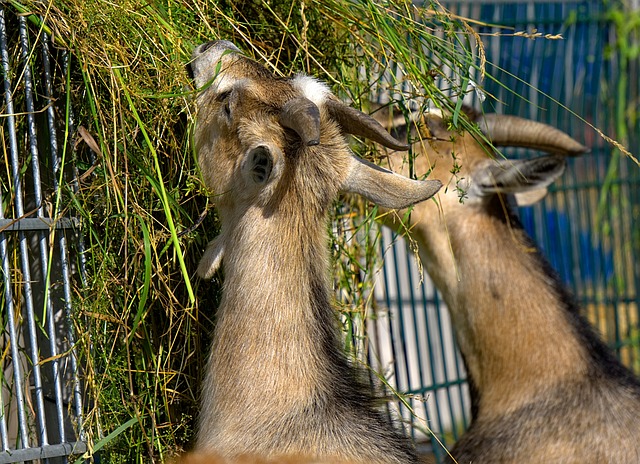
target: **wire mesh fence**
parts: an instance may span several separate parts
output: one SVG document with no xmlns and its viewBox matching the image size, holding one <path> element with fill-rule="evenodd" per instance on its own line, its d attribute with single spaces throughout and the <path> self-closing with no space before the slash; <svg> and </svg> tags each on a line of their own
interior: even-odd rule
<svg viewBox="0 0 640 464">
<path fill-rule="evenodd" d="M 82 251 L 77 219 L 58 214 L 57 209 L 62 180 L 67 186 L 74 173 L 65 168 L 64 155 L 67 149 L 63 129 L 70 129 L 71 119 L 59 97 L 66 95 L 66 89 L 56 87 L 65 71 L 65 54 L 57 54 L 56 62 L 52 63 L 47 35 L 34 36 L 25 18 L 0 4 L 0 48 L 3 86 L 1 132 L 4 160 L 0 176 L 1 195 L 0 208 L 0 259 L 2 267 L 2 370 L 0 374 L 0 463 L 32 461 L 51 463 L 67 462 L 67 456 L 86 451 L 82 430 L 82 392 L 79 376 L 79 364 L 74 350 L 75 338 L 70 319 L 73 298 L 71 280 L 82 274 Z"/>
<path fill-rule="evenodd" d="M 613 135 L 636 156 L 640 148 L 637 102 L 640 91 L 637 56 L 625 54 L 620 42 L 639 39 L 626 34 L 624 19 L 609 12 L 601 2 L 480 1 L 476 2 L 444 2 L 452 12 L 478 22 L 473 26 L 484 44 L 490 77 L 483 82 L 484 95 L 471 88 L 464 101 L 485 111 L 516 115 L 547 123 L 563 130 L 591 149 L 590 154 L 571 160 L 563 177 L 543 202 L 520 211 L 522 221 L 564 281 L 574 292 L 588 317 L 626 365 L 640 373 L 640 347 L 638 336 L 640 313 L 640 269 L 638 263 L 640 256 L 640 171 L 634 161 L 603 138 L 593 126 Z M 469 424 L 469 401 L 464 369 L 455 345 L 451 324 L 446 309 L 427 275 L 422 283 L 412 253 L 388 231 L 384 231 L 382 245 L 385 262 L 379 277 L 376 298 L 380 313 L 375 323 L 379 326 L 376 335 L 387 326 L 385 337 L 375 337 L 376 352 L 383 353 L 381 367 L 391 371 L 392 386 L 410 394 L 408 406 L 400 405 L 403 417 L 414 425 L 414 436 L 420 441 L 430 441 L 434 453 L 440 461 L 445 454 L 438 440 L 449 447 Z M 437 440 L 420 431 L 426 425 L 435 433 Z M 523 151 L 504 152 L 508 157 L 528 155 Z M 563 37 L 554 39 L 536 38 L 546 34 Z"/>
</svg>

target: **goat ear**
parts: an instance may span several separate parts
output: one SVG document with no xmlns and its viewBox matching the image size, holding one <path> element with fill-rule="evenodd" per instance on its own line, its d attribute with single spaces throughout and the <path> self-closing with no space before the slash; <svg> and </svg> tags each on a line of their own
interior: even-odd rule
<svg viewBox="0 0 640 464">
<path fill-rule="evenodd" d="M 420 181 L 407 178 L 356 157 L 352 155 L 349 175 L 343 185 L 343 190 L 352 193 L 356 193 L 383 207 L 395 209 L 402 209 L 427 199 L 434 195 L 442 185 L 439 180 L 428 180 Z"/>
<path fill-rule="evenodd" d="M 542 199 L 546 194 L 548 186 L 563 173 L 566 165 L 565 158 L 558 156 L 545 156 L 526 160 L 502 160 L 489 164 L 475 173 L 473 177 L 473 181 L 468 196 L 482 197 L 497 193 L 515 194 L 517 202 L 523 205 L 532 204 Z"/>
<path fill-rule="evenodd" d="M 225 243 L 224 236 L 221 234 L 209 242 L 204 254 L 199 263 L 197 270 L 197 274 L 202 278 L 207 280 L 212 278 L 214 274 L 220 267 L 224 255 Z"/>
<path fill-rule="evenodd" d="M 241 168 L 244 175 L 251 183 L 258 185 L 263 185 L 270 179 L 274 164 L 274 160 L 270 148 L 264 145 L 260 145 L 249 150 L 246 155 Z"/>
<path fill-rule="evenodd" d="M 380 144 L 388 148 L 396 150 L 405 151 L 409 149 L 408 145 L 397 140 L 388 133 L 376 119 L 342 103 L 329 97 L 324 103 L 331 116 L 341 127 L 344 132 L 357 136 L 361 136 Z"/>
<path fill-rule="evenodd" d="M 517 206 L 521 207 L 525 206 L 529 206 L 534 204 L 542 200 L 548 193 L 548 189 L 546 188 L 537 189 L 524 192 L 515 193 L 514 195 L 516 202 Z"/>
</svg>

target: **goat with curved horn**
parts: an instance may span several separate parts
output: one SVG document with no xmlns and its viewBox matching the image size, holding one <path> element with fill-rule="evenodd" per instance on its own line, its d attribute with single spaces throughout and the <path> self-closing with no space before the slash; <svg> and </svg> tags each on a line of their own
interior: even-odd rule
<svg viewBox="0 0 640 464">
<path fill-rule="evenodd" d="M 399 141 L 390 135 L 377 120 L 335 99 L 330 98 L 325 101 L 326 107 L 331 115 L 340 125 L 344 131 L 352 135 L 361 136 L 394 150 L 405 151 L 409 149 L 409 145 Z"/>
<path fill-rule="evenodd" d="M 417 176 L 427 172 L 451 186 L 438 195 L 437 201 L 417 204 L 404 228 L 418 244 L 420 260 L 442 294 L 451 315 L 457 341 L 465 363 L 471 394 L 472 424 L 451 450 L 452 462 L 486 464 L 590 463 L 640 463 L 640 380 L 619 361 L 580 312 L 577 303 L 524 230 L 513 207 L 542 200 L 549 185 L 560 177 L 567 163 L 567 156 L 587 152 L 586 148 L 566 134 L 548 125 L 511 116 L 471 116 L 494 145 L 526 147 L 551 153 L 527 159 L 505 159 L 468 132 L 450 132 L 442 115 L 424 114 L 417 135 L 431 139 L 415 145 L 414 169 Z M 397 172 L 409 172 L 402 153 L 391 153 L 387 159 Z"/>
<path fill-rule="evenodd" d="M 578 142 L 565 133 L 549 125 L 511 115 L 503 115 L 491 113 L 479 116 L 476 120 L 481 131 L 486 134 L 495 146 L 525 147 L 561 155 L 576 156 L 588 152 L 588 148 Z"/>
<path fill-rule="evenodd" d="M 403 208 L 431 197 L 442 186 L 438 180 L 412 180 L 358 159 L 349 149 L 345 133 L 350 131 L 406 149 L 401 143 L 382 136 L 369 117 L 337 107 L 327 86 L 303 74 L 289 79 L 277 79 L 262 66 L 243 55 L 230 42 L 213 42 L 196 48 L 191 65 L 196 86 L 202 89 L 197 97 L 198 113 L 194 137 L 203 179 L 216 196 L 222 232 L 208 245 L 197 272 L 203 277 L 211 277 L 220 264 L 224 266 L 224 285 L 204 381 L 196 452 L 217 455 L 229 462 L 241 462 L 242 456 L 253 456 L 260 462 L 295 462 L 373 464 L 417 464 L 418 458 L 410 442 L 388 417 L 374 406 L 376 396 L 342 351 L 328 277 L 327 222 L 331 204 L 341 191 L 355 192 L 389 208 Z"/>
</svg>

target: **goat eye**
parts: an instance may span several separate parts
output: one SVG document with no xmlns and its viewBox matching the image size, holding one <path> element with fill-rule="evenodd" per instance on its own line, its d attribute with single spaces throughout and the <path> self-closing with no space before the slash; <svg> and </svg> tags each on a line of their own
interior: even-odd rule
<svg viewBox="0 0 640 464">
<path fill-rule="evenodd" d="M 230 111 L 229 98 L 231 94 L 231 91 L 227 91 L 219 94 L 215 99 L 219 102 L 224 102 L 224 110 L 227 116 L 230 116 Z"/>
</svg>

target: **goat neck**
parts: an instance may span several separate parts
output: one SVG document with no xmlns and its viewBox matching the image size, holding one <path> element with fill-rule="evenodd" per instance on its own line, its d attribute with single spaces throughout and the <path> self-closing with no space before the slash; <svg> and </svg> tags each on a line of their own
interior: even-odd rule
<svg viewBox="0 0 640 464">
<path fill-rule="evenodd" d="M 498 462 L 635 462 L 640 454 L 640 383 L 612 354 L 581 315 L 575 302 L 530 238 L 525 233 L 514 212 L 514 206 L 540 200 L 546 194 L 548 186 L 563 173 L 566 157 L 585 152 L 586 148 L 555 128 L 519 118 L 493 116 L 476 119 L 491 141 L 492 135 L 487 126 L 499 127 L 494 143 L 543 149 L 554 154 L 531 159 L 507 160 L 494 153 L 489 145 L 467 133 L 449 132 L 443 116 L 426 114 L 417 125 L 420 139 L 414 146 L 416 175 L 427 173 L 441 179 L 445 185 L 434 201 L 414 206 L 410 220 L 411 235 L 418 243 L 420 257 L 447 304 L 467 371 L 472 395 L 473 422 L 470 428 L 451 452 L 459 462 L 493 463 Z M 408 170 L 401 153 L 390 153 L 391 166 L 400 172 Z"/>
<path fill-rule="evenodd" d="M 207 279 L 224 262 L 224 284 L 204 386 L 197 447 L 199 451 L 214 451 L 225 457 L 246 454 L 261 456 L 305 455 L 331 461 L 410 463 L 416 459 L 409 443 L 372 405 L 372 398 L 342 351 L 330 296 L 327 225 L 328 209 L 340 191 L 356 192 L 390 208 L 403 208 L 432 196 L 440 186 L 440 182 L 410 180 L 355 157 L 348 149 L 344 132 L 364 134 L 393 148 L 405 148 L 371 118 L 345 106 L 321 83 L 303 74 L 286 80 L 275 77 L 228 42 L 211 42 L 196 48 L 191 66 L 196 86 L 200 87 L 195 141 L 204 182 L 214 192 L 222 229 L 207 249 L 197 272 Z"/>
</svg>

